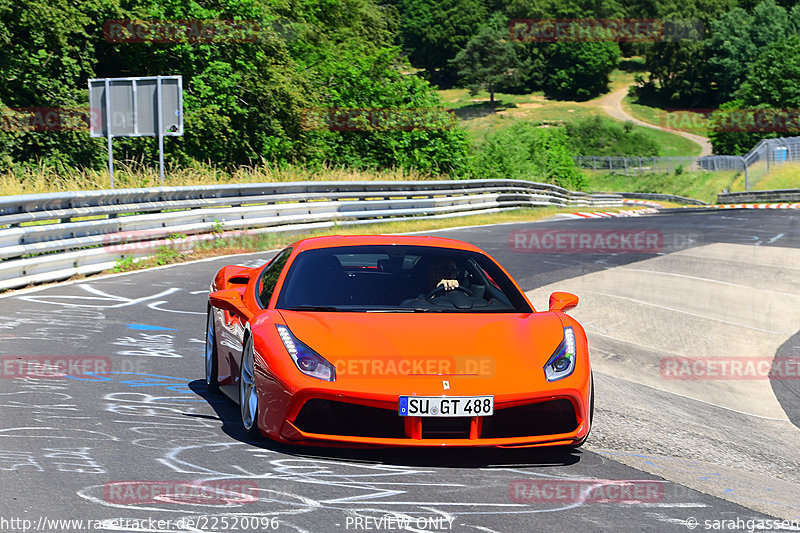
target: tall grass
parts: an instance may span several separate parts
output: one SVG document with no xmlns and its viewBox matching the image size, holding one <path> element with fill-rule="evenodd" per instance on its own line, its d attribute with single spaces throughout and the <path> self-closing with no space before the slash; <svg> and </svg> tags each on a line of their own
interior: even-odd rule
<svg viewBox="0 0 800 533">
<path fill-rule="evenodd" d="M 318 169 L 314 169 L 297 166 L 275 166 L 267 164 L 250 167 L 240 167 L 230 172 L 210 165 L 197 164 L 190 167 L 169 169 L 165 171 L 164 186 L 182 186 L 274 182 L 309 181 L 408 180 L 439 179 L 450 179 L 446 176 L 435 176 L 400 168 L 384 170 L 357 170 L 342 166 L 324 166 Z M 101 171 L 63 166 L 26 166 L 18 165 L 0 174 L 0 196 L 67 191 L 110 189 L 108 170 Z M 115 188 L 136 188 L 161 186 L 158 169 L 135 162 L 115 162 L 114 182 Z"/>
<path fill-rule="evenodd" d="M 756 190 L 785 189 L 795 189 L 800 188 L 800 163 L 794 162 L 772 165 L 769 172 L 762 178 L 754 183 L 752 188 Z"/>
<path fill-rule="evenodd" d="M 670 194 L 699 199 L 708 203 L 715 203 L 717 194 L 725 189 L 732 191 L 744 191 L 744 181 L 743 174 L 733 171 L 722 171 L 718 172 L 698 171 L 676 173 L 648 174 L 629 176 L 607 172 L 593 171 L 587 171 L 588 183 L 587 190 L 592 191 L 660 193 Z"/>
</svg>

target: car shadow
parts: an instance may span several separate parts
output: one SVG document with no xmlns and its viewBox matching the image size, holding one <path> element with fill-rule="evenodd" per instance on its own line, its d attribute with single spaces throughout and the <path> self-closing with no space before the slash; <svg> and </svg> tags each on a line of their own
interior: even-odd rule
<svg viewBox="0 0 800 533">
<path fill-rule="evenodd" d="M 339 461 L 420 467 L 467 468 L 505 468 L 509 466 L 530 467 L 559 467 L 579 463 L 584 451 L 567 447 L 514 448 L 368 448 L 346 448 L 282 444 L 263 437 L 255 439 L 247 434 L 241 424 L 238 406 L 222 394 L 210 392 L 204 380 L 196 380 L 187 384 L 191 390 L 206 401 L 215 412 L 222 425 L 221 429 L 227 435 L 237 441 L 291 456 Z"/>
</svg>

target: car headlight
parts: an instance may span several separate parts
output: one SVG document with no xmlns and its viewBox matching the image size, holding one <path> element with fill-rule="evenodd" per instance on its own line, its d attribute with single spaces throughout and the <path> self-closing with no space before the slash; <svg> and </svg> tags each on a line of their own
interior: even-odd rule
<svg viewBox="0 0 800 533">
<path fill-rule="evenodd" d="M 562 379 L 572 374 L 574 370 L 576 362 L 576 346 L 574 333 L 572 327 L 564 327 L 564 338 L 554 353 L 549 359 L 544 367 L 545 376 L 548 381 L 554 381 Z"/>
<path fill-rule="evenodd" d="M 335 367 L 316 352 L 301 342 L 292 334 L 288 327 L 281 325 L 276 325 L 280 337 L 287 351 L 299 370 L 305 374 L 322 380 L 331 381 L 335 381 L 336 377 L 335 372 Z"/>
</svg>

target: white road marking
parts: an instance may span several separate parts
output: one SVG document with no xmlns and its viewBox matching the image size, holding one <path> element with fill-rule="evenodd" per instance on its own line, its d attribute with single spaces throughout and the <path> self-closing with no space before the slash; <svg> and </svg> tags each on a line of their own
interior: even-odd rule
<svg viewBox="0 0 800 533">
<path fill-rule="evenodd" d="M 614 375 L 613 378 L 622 380 L 669 394 L 708 405 L 746 416 L 767 420 L 782 422 L 789 424 L 789 426 L 794 426 L 790 420 L 783 418 L 777 418 L 764 416 L 741 411 L 695 398 L 671 391 L 659 388 Z M 614 337 L 603 335 L 604 336 L 614 339 Z"/>
<path fill-rule="evenodd" d="M 650 302 L 622 296 L 592 290 L 583 287 L 582 292 L 588 292 L 607 297 L 621 299 L 641 304 L 655 307 L 705 319 L 736 326 L 742 328 L 778 335 L 783 335 L 784 332 L 769 330 L 755 327 L 739 323 L 728 321 L 703 314 L 694 313 L 680 309 L 660 305 Z"/>
<path fill-rule="evenodd" d="M 205 316 L 206 314 L 205 312 L 189 311 L 174 310 L 170 309 L 166 309 L 159 307 L 159 306 L 169 302 L 163 300 L 162 300 L 148 304 L 148 308 L 155 310 L 173 313 L 184 314 L 188 314 L 201 315 Z"/>
<path fill-rule="evenodd" d="M 49 295 L 39 296 L 21 296 L 20 299 L 31 302 L 40 303 L 70 307 L 84 307 L 110 309 L 126 307 L 172 294 L 180 290 L 177 288 L 170 288 L 153 295 L 139 298 L 128 298 L 109 294 L 88 284 L 82 284 L 77 286 L 86 291 L 96 296 Z M 89 300 L 111 302 L 119 302 L 113 305 L 91 304 L 85 304 L 71 303 L 64 300 Z"/>
</svg>

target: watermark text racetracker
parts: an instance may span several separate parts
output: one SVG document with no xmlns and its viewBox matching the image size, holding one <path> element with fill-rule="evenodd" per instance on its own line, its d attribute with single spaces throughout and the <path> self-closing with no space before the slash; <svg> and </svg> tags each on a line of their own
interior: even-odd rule
<svg viewBox="0 0 800 533">
<path fill-rule="evenodd" d="M 233 43 L 252 42 L 260 40 L 262 29 L 256 21 L 206 20 L 111 20 L 105 22 L 103 26 L 103 33 L 107 42 L 114 43 L 214 43 L 229 42 Z"/>
<path fill-rule="evenodd" d="M 0 108 L 0 131 L 29 132 L 82 131 L 88 132 L 91 123 L 96 123 L 99 116 L 96 109 L 49 107 L 16 107 L 14 108 Z"/>
<path fill-rule="evenodd" d="M 624 19 L 602 18 L 566 19 L 512 19 L 509 23 L 509 39 L 525 42 L 599 42 L 603 41 L 624 42 L 655 42 L 688 40 L 701 40 L 704 35 L 704 24 L 701 20 L 693 19 L 664 21 L 657 19 Z"/>
<path fill-rule="evenodd" d="M 531 253 L 655 253 L 661 252 L 664 246 L 664 236 L 661 231 L 653 230 L 573 230 L 536 229 L 512 231 L 509 235 L 509 246 L 512 252 Z"/>
<path fill-rule="evenodd" d="M 447 375 L 490 377 L 494 376 L 496 368 L 495 358 L 486 356 L 482 357 L 464 356 L 436 356 L 408 358 L 410 357 L 388 356 L 386 357 L 370 357 L 338 359 L 332 361 L 336 369 L 337 377 L 364 378 L 394 378 L 404 376 L 427 375 Z"/>
<path fill-rule="evenodd" d="M 517 503 L 534 504 L 601 503 L 625 503 L 661 502 L 664 496 L 663 482 L 656 480 L 564 479 L 543 478 L 539 479 L 525 479 L 512 481 L 509 485 L 509 499 Z"/>
<path fill-rule="evenodd" d="M 323 130 L 344 132 L 395 131 L 433 130 L 441 130 L 452 129 L 457 121 L 454 111 L 436 108 L 309 108 L 302 111 L 302 127 L 307 130 Z"/>
<path fill-rule="evenodd" d="M 668 129 L 686 131 L 698 133 L 723 132 L 735 132 L 766 133 L 773 132 L 794 133 L 800 131 L 800 109 L 764 108 L 715 109 L 710 108 L 671 108 L 664 111 L 659 118 L 658 125 Z"/>
<path fill-rule="evenodd" d="M 663 379 L 674 380 L 756 380 L 760 379 L 783 380 L 795 380 L 800 379 L 800 357 L 777 357 L 773 358 L 757 357 L 704 357 L 698 358 L 673 356 L 662 358 L 660 362 L 660 372 Z"/>
<path fill-rule="evenodd" d="M 30 355 L 20 356 L 8 356 L 0 356 L 0 377 L 7 379 L 21 378 L 44 379 L 63 378 L 69 376 L 75 377 L 88 376 L 98 373 L 111 372 L 111 358 L 104 356 L 34 356 Z"/>
<path fill-rule="evenodd" d="M 106 483 L 103 488 L 104 498 L 107 502 L 121 505 L 166 503 L 179 504 L 218 505 L 253 503 L 258 500 L 258 484 L 249 480 L 225 479 L 218 480 L 196 481 L 177 480 L 173 481 L 114 481 Z"/>
</svg>

